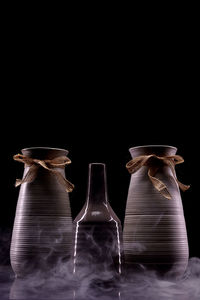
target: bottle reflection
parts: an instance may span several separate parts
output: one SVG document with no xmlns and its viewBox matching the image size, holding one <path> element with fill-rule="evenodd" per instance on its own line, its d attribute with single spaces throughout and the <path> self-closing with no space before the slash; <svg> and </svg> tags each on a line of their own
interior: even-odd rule
<svg viewBox="0 0 200 300">
<path fill-rule="evenodd" d="M 107 291 L 103 290 L 99 291 L 95 290 L 97 291 L 90 289 L 92 290 L 88 290 L 86 294 L 84 295 L 79 292 L 81 291 L 75 290 L 74 289 L 73 296 L 72 300 L 82 300 L 89 299 L 94 300 L 92 299 L 105 300 L 124 300 L 126 299 L 122 298 L 121 293 L 118 289 Z"/>
<path fill-rule="evenodd" d="M 48 278 L 48 280 L 41 278 L 30 278 L 22 279 L 16 278 L 13 283 L 11 287 L 10 292 L 9 299 L 44 299 L 52 299 L 69 300 L 73 299 L 73 288 L 68 284 L 66 279 L 64 280 L 57 280 L 54 278 Z"/>
</svg>

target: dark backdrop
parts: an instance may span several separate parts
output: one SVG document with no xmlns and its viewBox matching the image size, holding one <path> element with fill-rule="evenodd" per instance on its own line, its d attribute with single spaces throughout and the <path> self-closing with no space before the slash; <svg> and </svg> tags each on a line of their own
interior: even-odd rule
<svg viewBox="0 0 200 300">
<path fill-rule="evenodd" d="M 133 32 L 125 32 L 117 31 L 105 37 L 93 31 L 91 25 L 89 31 L 83 33 L 81 28 L 72 36 L 63 32 L 48 30 L 44 32 L 41 28 L 22 26 L 12 26 L 5 31 L 4 54 L 2 58 L 3 68 L 1 121 L 1 210 L 0 224 L 2 232 L 11 232 L 13 224 L 19 188 L 14 187 L 15 178 L 23 175 L 23 165 L 12 160 L 12 156 L 25 147 L 44 146 L 63 148 L 68 149 L 72 164 L 66 168 L 67 178 L 75 184 L 75 190 L 70 195 L 73 218 L 79 212 L 85 201 L 87 184 L 88 164 L 92 162 L 105 162 L 107 167 L 108 190 L 110 202 L 114 210 L 123 222 L 130 176 L 124 166 L 130 158 L 128 149 L 133 146 L 153 144 L 160 144 L 176 146 L 179 154 L 184 157 L 185 163 L 177 167 L 177 174 L 180 181 L 191 185 L 191 189 L 182 195 L 190 249 L 190 256 L 200 256 L 200 248 L 198 240 L 200 226 L 198 189 L 199 185 L 198 162 L 199 112 L 197 105 L 199 83 L 196 74 L 198 67 L 195 31 L 183 30 L 175 33 L 171 28 L 163 28 L 159 32 L 159 26 L 154 27 L 153 32 L 146 28 L 140 36 L 133 38 Z"/>
</svg>

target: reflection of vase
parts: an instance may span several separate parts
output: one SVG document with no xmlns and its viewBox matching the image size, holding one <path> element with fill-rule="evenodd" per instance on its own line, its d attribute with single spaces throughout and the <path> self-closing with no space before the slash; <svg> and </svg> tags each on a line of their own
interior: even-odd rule
<svg viewBox="0 0 200 300">
<path fill-rule="evenodd" d="M 14 223 L 10 253 L 11 257 L 11 264 L 15 274 L 19 277 L 37 270 L 45 270 L 51 267 L 65 259 L 71 254 L 72 225 L 71 212 L 68 194 L 64 187 L 53 173 L 42 167 L 38 167 L 36 178 L 31 182 L 26 182 L 21 185 L 19 195 Z M 23 155 L 27 157 L 42 160 L 51 160 L 61 156 L 66 157 L 68 150 L 49 148 L 37 148 L 28 148 L 22 150 Z M 54 171 L 59 172 L 65 179 L 64 167 L 55 167 Z M 24 177 L 30 169 L 30 165 L 25 164 Z"/>
<path fill-rule="evenodd" d="M 23 299 L 27 300 L 28 299 L 32 300 L 35 299 L 48 299 L 70 300 L 74 299 L 73 296 L 73 287 L 69 285 L 69 283 L 61 278 L 52 277 L 48 278 L 44 278 L 40 276 L 32 276 L 28 277 L 24 278 L 15 278 L 10 289 L 9 298 L 14 300 L 14 299 L 18 300 Z"/>
<path fill-rule="evenodd" d="M 103 279 L 100 274 L 102 272 L 109 271 L 113 271 L 117 273 L 121 273 L 122 240 L 121 227 L 120 221 L 112 209 L 107 198 L 107 190 L 105 164 L 93 163 L 89 165 L 89 176 L 87 200 L 83 208 L 74 221 L 74 272 L 78 275 L 82 274 L 84 276 L 89 273 L 93 273 L 95 279 Z"/>
<path fill-rule="evenodd" d="M 130 265 L 135 266 L 142 263 L 145 266 L 152 267 L 165 272 L 169 270 L 176 273 L 178 275 L 183 273 L 186 268 L 188 260 L 188 246 L 186 229 L 181 198 L 178 185 L 176 181 L 175 172 L 173 172 L 169 166 L 161 162 L 155 176 L 162 181 L 166 186 L 172 198 L 167 200 L 153 185 L 148 176 L 148 166 L 143 166 L 132 175 L 131 178 L 127 201 L 125 218 L 123 235 L 125 259 L 126 265 Z M 177 149 L 170 146 L 142 146 L 129 149 L 133 159 L 140 156 L 154 154 L 160 157 L 175 155 Z M 156 162 L 152 160 L 153 165 Z"/>
</svg>

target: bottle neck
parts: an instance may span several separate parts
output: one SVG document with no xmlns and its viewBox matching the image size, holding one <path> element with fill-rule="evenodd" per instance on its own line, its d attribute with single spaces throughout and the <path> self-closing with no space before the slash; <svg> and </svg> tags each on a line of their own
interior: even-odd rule
<svg viewBox="0 0 200 300">
<path fill-rule="evenodd" d="M 93 163 L 89 165 L 89 171 L 88 190 L 88 195 L 87 200 L 89 204 L 94 204 L 99 205 L 108 203 L 107 202 L 107 190 L 106 175 L 105 164 L 95 163 Z"/>
</svg>

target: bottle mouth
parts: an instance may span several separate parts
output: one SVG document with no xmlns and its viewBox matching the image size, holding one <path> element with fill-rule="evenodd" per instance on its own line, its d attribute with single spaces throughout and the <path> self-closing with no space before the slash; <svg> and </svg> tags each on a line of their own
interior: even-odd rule
<svg viewBox="0 0 200 300">
<path fill-rule="evenodd" d="M 177 148 L 173 146 L 169 145 L 144 145 L 140 146 L 137 146 L 129 148 L 129 151 L 132 150 L 144 148 L 166 148 L 173 149 L 177 151 Z"/>
<path fill-rule="evenodd" d="M 20 151 L 36 150 L 44 150 L 42 149 L 47 150 L 52 150 L 63 151 L 67 151 L 68 153 L 68 150 L 60 148 L 46 147 L 27 147 L 29 148 L 24 148 Z"/>
<path fill-rule="evenodd" d="M 66 155 L 70 152 L 68 150 L 59 148 L 45 147 L 30 147 L 28 148 L 23 148 L 21 151 L 23 154 L 29 157 L 40 159 L 53 159 L 54 157 L 63 156 L 68 156 Z"/>
<path fill-rule="evenodd" d="M 101 166 L 105 166 L 105 163 L 98 163 L 94 162 L 96 163 L 90 163 L 89 166 L 94 166 L 92 165 L 96 166 L 94 165 Z"/>
<path fill-rule="evenodd" d="M 141 155 L 150 155 L 154 154 L 160 156 L 164 156 L 175 155 L 177 151 L 177 148 L 173 146 L 165 145 L 145 145 L 143 146 L 138 146 L 130 148 L 129 151 L 132 157 L 133 158 L 134 158 Z"/>
</svg>

